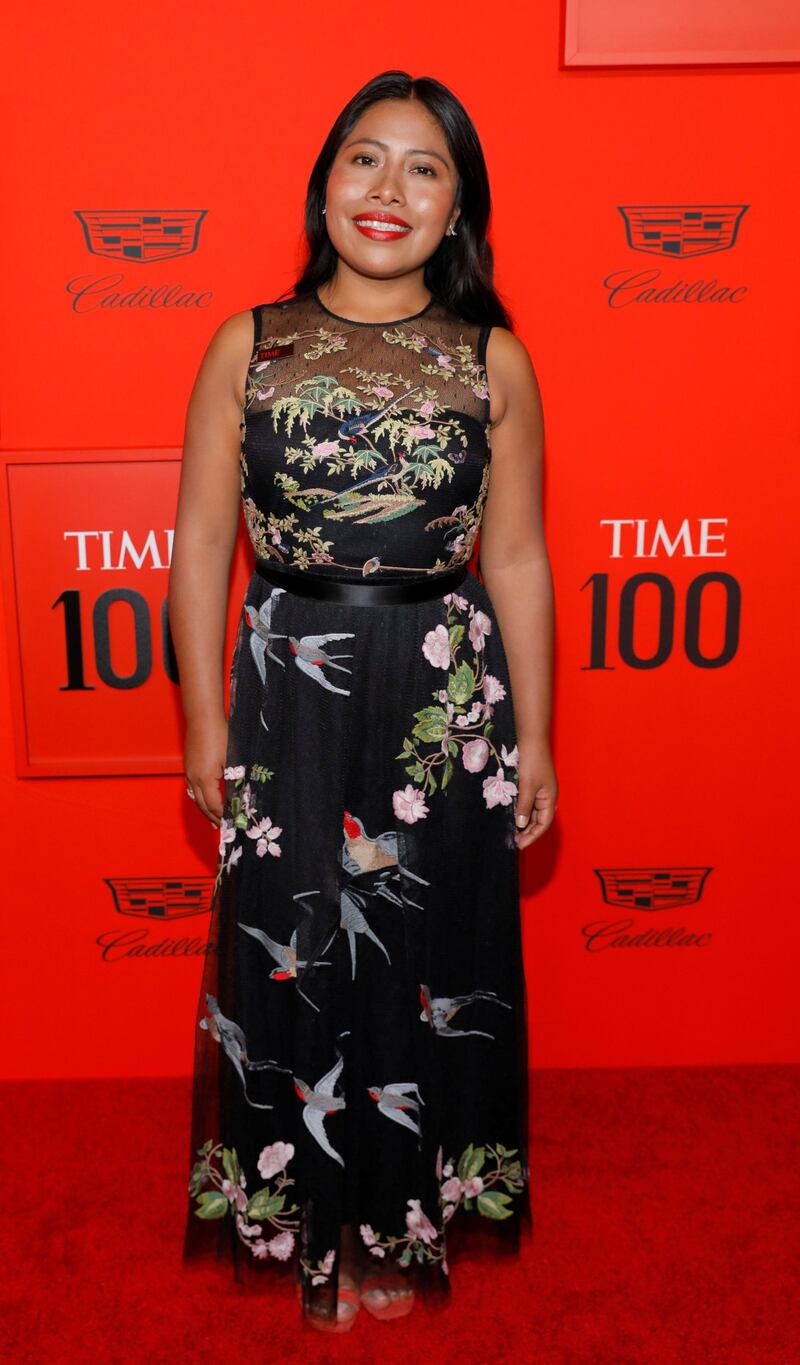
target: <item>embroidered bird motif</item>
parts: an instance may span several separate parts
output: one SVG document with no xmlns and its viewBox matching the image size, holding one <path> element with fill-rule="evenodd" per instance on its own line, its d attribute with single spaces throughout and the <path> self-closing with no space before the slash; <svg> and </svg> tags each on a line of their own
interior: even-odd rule
<svg viewBox="0 0 800 1365">
<path fill-rule="evenodd" d="M 409 1111 L 419 1116 L 419 1107 L 423 1102 L 416 1083 L 389 1083 L 383 1087 L 368 1087 L 368 1095 L 377 1102 L 379 1112 L 394 1121 L 408 1128 L 418 1136 L 422 1136 L 419 1124 Z M 415 1092 L 415 1099 L 411 1092 Z"/>
<path fill-rule="evenodd" d="M 477 990 L 468 995 L 450 998 L 438 997 L 432 999 L 428 985 L 421 985 L 420 999 L 423 1008 L 419 1018 L 428 1023 L 439 1036 L 463 1036 L 476 1035 L 494 1039 L 494 1035 L 484 1031 L 475 1029 L 464 1030 L 450 1028 L 450 1022 L 459 1010 L 476 1000 L 486 1000 L 510 1010 L 511 1006 L 500 1000 L 494 992 Z"/>
<path fill-rule="evenodd" d="M 418 389 L 422 387 L 421 382 L 395 396 L 381 408 L 361 413 L 343 420 L 337 430 L 337 435 L 343 439 L 347 439 L 353 441 L 356 436 L 362 435 L 372 426 L 385 416 L 391 409 Z"/>
<path fill-rule="evenodd" d="M 296 664 L 302 671 L 326 689 L 345 695 L 350 695 L 349 689 L 339 688 L 329 681 L 322 671 L 325 666 L 350 673 L 353 670 L 333 661 L 342 657 L 353 657 L 353 654 L 329 654 L 322 648 L 328 641 L 355 638 L 353 633 L 330 632 L 317 635 L 306 635 L 300 638 L 288 635 L 288 642 Z"/>
<path fill-rule="evenodd" d="M 270 971 L 270 979 L 281 981 L 297 978 L 298 966 L 302 971 L 307 965 L 306 961 L 297 958 L 297 928 L 293 931 L 288 945 L 280 944 L 258 928 L 239 923 L 239 927 L 258 941 L 269 953 L 277 965 Z M 298 986 L 297 991 L 312 1008 L 319 1012 L 319 1007 Z M 324 960 L 318 960 L 313 963 L 314 967 L 332 965 Z"/>
<path fill-rule="evenodd" d="M 280 1067 L 276 1062 L 270 1060 L 252 1061 L 247 1057 L 246 1036 L 241 1027 L 234 1021 L 227 1018 L 221 1011 L 215 996 L 207 994 L 206 999 L 210 1017 L 199 1020 L 199 1027 L 208 1031 L 216 1042 L 220 1043 L 226 1054 L 232 1062 L 241 1080 L 246 1100 L 251 1107 L 262 1109 L 273 1109 L 273 1105 L 261 1104 L 251 1100 L 247 1092 L 247 1084 L 243 1066 L 251 1070 L 273 1070 L 291 1075 L 291 1068 Z"/>
<path fill-rule="evenodd" d="M 347 1107 L 344 1096 L 335 1096 L 334 1089 L 343 1068 L 343 1059 L 341 1055 L 333 1068 L 319 1080 L 313 1089 L 304 1081 L 297 1077 L 293 1078 L 297 1095 L 304 1102 L 303 1119 L 309 1131 L 323 1150 L 343 1167 L 344 1161 L 340 1154 L 331 1146 L 324 1126 L 325 1118 Z"/>
<path fill-rule="evenodd" d="M 251 604 L 245 604 L 245 612 L 252 632 L 250 636 L 250 648 L 263 685 L 266 681 L 266 655 L 285 668 L 285 661 L 279 658 L 270 647 L 270 641 L 287 636 L 271 631 L 271 617 L 275 598 L 287 590 L 276 586 L 257 611 Z"/>
<path fill-rule="evenodd" d="M 398 866 L 398 843 L 396 830 L 389 830 L 372 837 L 367 835 L 362 820 L 345 809 L 343 814 L 344 852 L 355 866 L 346 869 L 357 873 L 376 870 L 388 866 Z"/>
</svg>

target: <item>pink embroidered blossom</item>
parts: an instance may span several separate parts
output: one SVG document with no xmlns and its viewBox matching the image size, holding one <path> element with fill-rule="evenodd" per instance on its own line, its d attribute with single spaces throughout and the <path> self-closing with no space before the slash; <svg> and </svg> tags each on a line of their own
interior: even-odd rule
<svg viewBox="0 0 800 1365">
<path fill-rule="evenodd" d="M 517 792 L 517 787 L 515 783 L 504 779 L 504 771 L 501 766 L 496 775 L 485 778 L 483 782 L 483 795 L 487 809 L 499 805 L 508 806 Z"/>
<path fill-rule="evenodd" d="M 399 789 L 394 792 L 392 797 L 394 814 L 400 819 L 407 823 L 412 824 L 425 817 L 428 813 L 428 808 L 424 800 L 424 793 L 410 783 L 403 789 Z"/>
<path fill-rule="evenodd" d="M 508 766 L 514 768 L 518 767 L 519 757 L 518 750 L 518 746 L 515 745 L 513 749 L 509 752 L 504 745 L 501 745 L 501 756 L 504 763 Z"/>
<path fill-rule="evenodd" d="M 490 752 L 488 742 L 482 738 L 477 738 L 463 745 L 462 754 L 462 759 L 465 769 L 470 772 L 480 772 L 485 766 L 488 761 Z"/>
<path fill-rule="evenodd" d="M 247 830 L 247 836 L 258 841 L 256 847 L 257 856 L 262 857 L 268 852 L 274 856 L 281 856 L 281 849 L 276 840 L 282 832 L 282 827 L 273 826 L 270 817 L 264 817 L 256 824 Z"/>
<path fill-rule="evenodd" d="M 437 358 L 437 362 L 442 369 L 452 369 L 453 365 L 453 359 L 450 355 L 440 354 Z"/>
<path fill-rule="evenodd" d="M 409 1231 L 420 1241 L 429 1244 L 437 1238 L 438 1232 L 422 1210 L 419 1199 L 409 1199 L 408 1204 L 408 1211 L 406 1215 L 406 1224 Z"/>
<path fill-rule="evenodd" d="M 223 816 L 219 830 L 219 853 L 224 854 L 226 844 L 233 842 L 236 838 L 236 831 L 234 823 Z"/>
<path fill-rule="evenodd" d="M 245 765 L 238 765 L 234 766 L 225 767 L 223 774 L 224 778 L 232 780 L 236 780 L 245 777 L 246 768 Z"/>
<path fill-rule="evenodd" d="M 449 669 L 451 660 L 451 653 L 449 635 L 447 627 L 441 623 L 436 626 L 434 630 L 430 630 L 426 633 L 422 647 L 423 654 L 434 667 Z"/>
<path fill-rule="evenodd" d="M 487 702 L 494 703 L 504 699 L 506 695 L 506 690 L 503 684 L 494 676 L 487 673 L 484 678 L 483 685 L 483 694 Z"/>
<path fill-rule="evenodd" d="M 236 1214 L 236 1224 L 242 1236 L 248 1238 L 259 1237 L 262 1232 L 262 1226 L 259 1224 L 247 1224 L 240 1213 Z"/>
<path fill-rule="evenodd" d="M 242 855 L 242 844 L 238 844 L 231 852 L 227 862 L 225 865 L 225 870 L 229 871 L 240 859 Z"/>
<path fill-rule="evenodd" d="M 370 1248 L 371 1254 L 372 1254 L 380 1258 L 385 1258 L 385 1252 L 384 1248 L 380 1247 L 378 1244 Z"/>
<path fill-rule="evenodd" d="M 393 391 L 384 385 L 373 385 L 372 390 L 376 397 L 383 399 L 389 399 L 393 397 Z"/>
<path fill-rule="evenodd" d="M 464 1193 L 467 1198 L 475 1197 L 484 1189 L 483 1181 L 480 1176 L 476 1176 L 464 1182 Z"/>
<path fill-rule="evenodd" d="M 269 1180 L 285 1168 L 294 1155 L 295 1149 L 292 1144 L 279 1141 L 263 1148 L 258 1159 L 257 1168 L 260 1174 L 265 1180 Z"/>
<path fill-rule="evenodd" d="M 294 1236 L 290 1231 L 285 1231 L 275 1236 L 268 1242 L 267 1247 L 270 1255 L 275 1259 L 282 1261 L 286 1261 L 291 1256 L 294 1246 Z"/>
<path fill-rule="evenodd" d="M 322 458 L 335 455 L 341 453 L 338 441 L 329 440 L 316 443 L 313 448 L 313 452 L 316 457 Z"/>
<path fill-rule="evenodd" d="M 435 432 L 431 426 L 427 424 L 414 424 L 409 427 L 408 432 L 410 439 L 415 440 L 419 440 L 435 438 Z"/>
<path fill-rule="evenodd" d="M 462 1193 L 462 1184 L 459 1178 L 454 1176 L 447 1180 L 441 1187 L 441 1196 L 445 1202 L 456 1203 L 459 1201 Z"/>
<path fill-rule="evenodd" d="M 222 1181 L 222 1191 L 226 1196 L 230 1202 L 234 1204 L 241 1211 L 246 1210 L 248 1202 L 247 1197 L 239 1185 L 233 1185 L 231 1181 L 226 1178 Z"/>
<path fill-rule="evenodd" d="M 443 1151 L 441 1144 L 438 1149 L 435 1164 L 435 1173 L 437 1180 L 441 1181 L 443 1172 L 442 1173 Z"/>
<path fill-rule="evenodd" d="M 376 1241 L 376 1236 L 370 1224 L 362 1224 L 360 1227 L 360 1231 L 364 1244 L 369 1247 L 374 1246 Z"/>
<path fill-rule="evenodd" d="M 327 1251 L 322 1262 L 322 1270 L 325 1275 L 330 1275 L 335 1261 L 336 1250 L 332 1249 Z"/>
<path fill-rule="evenodd" d="M 427 420 L 432 415 L 435 410 L 435 402 L 429 398 L 420 406 L 419 413 L 420 417 Z"/>
<path fill-rule="evenodd" d="M 453 1164 L 449 1162 L 444 1166 L 442 1174 L 443 1174 L 445 1178 L 449 1178 L 453 1173 L 454 1169 Z"/>
<path fill-rule="evenodd" d="M 484 645 L 484 639 L 492 631 L 492 620 L 483 612 L 476 609 L 469 624 L 469 638 L 475 652 L 482 652 Z"/>
<path fill-rule="evenodd" d="M 444 703 L 448 701 L 448 695 L 446 689 L 443 689 L 438 692 L 438 700 Z"/>
</svg>

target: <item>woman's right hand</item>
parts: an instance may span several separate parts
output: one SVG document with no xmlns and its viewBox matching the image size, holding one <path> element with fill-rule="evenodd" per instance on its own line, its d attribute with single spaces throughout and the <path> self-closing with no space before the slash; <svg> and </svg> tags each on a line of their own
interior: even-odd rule
<svg viewBox="0 0 800 1365">
<path fill-rule="evenodd" d="M 223 813 L 223 798 L 220 784 L 223 778 L 228 742 L 228 723 L 224 713 L 216 718 L 187 723 L 184 747 L 184 767 L 187 784 L 194 793 L 196 805 L 215 827 L 220 827 Z"/>
</svg>

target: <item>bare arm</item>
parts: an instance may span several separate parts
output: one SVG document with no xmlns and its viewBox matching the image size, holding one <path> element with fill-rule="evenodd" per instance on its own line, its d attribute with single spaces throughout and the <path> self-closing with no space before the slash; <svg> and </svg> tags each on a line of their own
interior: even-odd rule
<svg viewBox="0 0 800 1365">
<path fill-rule="evenodd" d="M 489 488 L 481 529 L 479 560 L 482 577 L 496 612 L 508 661 L 519 750 L 519 787 L 517 799 L 518 848 L 523 848 L 547 830 L 554 817 L 558 788 L 550 751 L 549 731 L 551 718 L 554 603 L 552 579 L 543 526 L 542 491 L 544 428 L 541 399 L 537 379 L 526 347 L 508 329 L 493 328 L 485 357 L 492 401 L 490 434 L 492 450 Z"/>
<path fill-rule="evenodd" d="M 224 647 L 230 567 L 237 532 L 241 494 L 239 461 L 242 388 L 253 345 L 253 322 L 250 310 L 230 316 L 214 333 L 199 368 L 187 408 L 180 485 L 169 584 L 169 622 L 179 668 L 182 705 L 187 724 L 184 749 L 184 770 L 200 810 L 218 827 L 223 809 L 220 789 L 227 744 L 227 720 L 224 709 Z"/>
</svg>

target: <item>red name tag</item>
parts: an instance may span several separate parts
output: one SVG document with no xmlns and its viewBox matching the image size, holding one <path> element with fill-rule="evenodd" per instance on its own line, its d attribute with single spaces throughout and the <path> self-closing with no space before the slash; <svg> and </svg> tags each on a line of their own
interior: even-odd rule
<svg viewBox="0 0 800 1365">
<path fill-rule="evenodd" d="M 283 345 L 279 345 L 259 347 L 256 353 L 256 361 L 260 362 L 272 360 L 294 354 L 294 342 L 290 342 Z"/>
</svg>

